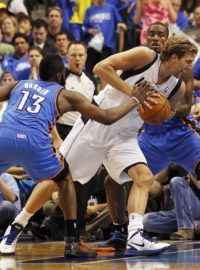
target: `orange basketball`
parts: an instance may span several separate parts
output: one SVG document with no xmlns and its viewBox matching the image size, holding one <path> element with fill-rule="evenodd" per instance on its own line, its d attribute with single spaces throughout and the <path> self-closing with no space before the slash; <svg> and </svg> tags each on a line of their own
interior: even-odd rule
<svg viewBox="0 0 200 270">
<path fill-rule="evenodd" d="M 142 107 L 144 111 L 142 112 L 141 108 L 140 110 L 139 108 L 139 114 L 140 116 L 144 121 L 145 122 L 149 124 L 159 124 L 163 122 L 168 119 L 171 109 L 170 103 L 166 97 L 162 95 L 158 96 L 160 97 L 153 97 L 157 102 L 157 104 L 153 104 L 151 109 L 143 105 Z"/>
</svg>

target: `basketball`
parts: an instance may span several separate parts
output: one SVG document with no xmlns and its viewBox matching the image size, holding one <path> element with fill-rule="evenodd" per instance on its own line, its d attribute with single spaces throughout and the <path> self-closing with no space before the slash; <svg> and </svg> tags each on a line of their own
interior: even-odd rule
<svg viewBox="0 0 200 270">
<path fill-rule="evenodd" d="M 166 97 L 162 95 L 158 96 L 160 97 L 153 97 L 153 99 L 157 101 L 157 104 L 153 104 L 151 109 L 143 105 L 142 107 L 144 111 L 143 112 L 140 108 L 139 110 L 139 114 L 140 116 L 144 121 L 145 122 L 149 124 L 159 124 L 163 122 L 168 119 L 171 109 L 170 103 Z"/>
</svg>

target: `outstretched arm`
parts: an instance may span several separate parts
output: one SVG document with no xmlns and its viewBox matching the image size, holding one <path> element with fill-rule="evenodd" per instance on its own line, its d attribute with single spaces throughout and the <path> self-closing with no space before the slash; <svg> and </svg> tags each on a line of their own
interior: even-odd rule
<svg viewBox="0 0 200 270">
<path fill-rule="evenodd" d="M 85 116 L 91 119 L 106 125 L 112 124 L 124 116 L 134 108 L 141 104 L 141 103 L 145 102 L 145 106 L 149 107 L 151 109 L 150 103 L 156 104 L 156 101 L 154 101 L 153 96 L 147 98 L 147 94 L 149 90 L 149 82 L 144 81 L 136 86 L 137 91 L 134 91 L 134 97 L 127 102 L 117 107 L 112 108 L 108 109 L 102 109 L 92 104 L 82 95 L 74 91 L 67 91 L 65 90 L 61 91 L 58 97 L 58 107 L 60 114 L 64 113 L 71 110 L 77 110 Z M 159 95 L 156 92 L 155 95 Z"/>
</svg>

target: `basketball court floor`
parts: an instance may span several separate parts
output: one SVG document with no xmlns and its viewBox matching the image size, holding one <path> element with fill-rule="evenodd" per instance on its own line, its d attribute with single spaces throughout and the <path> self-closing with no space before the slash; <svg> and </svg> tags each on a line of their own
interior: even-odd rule
<svg viewBox="0 0 200 270">
<path fill-rule="evenodd" d="M 125 257 L 123 253 L 98 253 L 97 258 L 85 259 L 67 259 L 63 258 L 64 242 L 23 243 L 19 243 L 17 247 L 17 251 L 15 256 L 0 256 L 0 269 L 3 270 L 163 270 L 172 269 L 189 270 L 196 269 L 200 270 L 200 241 L 171 242 L 171 246 L 170 250 L 160 255 L 147 257 Z"/>
</svg>

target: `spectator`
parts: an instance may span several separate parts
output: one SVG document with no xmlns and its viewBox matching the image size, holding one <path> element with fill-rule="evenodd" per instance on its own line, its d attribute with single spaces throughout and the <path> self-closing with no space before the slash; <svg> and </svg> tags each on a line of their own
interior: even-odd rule
<svg viewBox="0 0 200 270">
<path fill-rule="evenodd" d="M 17 21 L 15 17 L 13 16 L 9 16 L 7 17 L 3 20 L 2 21 L 1 26 L 2 38 L 2 42 L 10 44 L 12 43 L 12 40 L 14 36 L 17 31 Z"/>
<path fill-rule="evenodd" d="M 42 19 L 38 18 L 33 23 L 32 36 L 32 40 L 30 43 L 31 46 L 36 46 L 40 48 L 44 51 L 46 55 L 49 54 L 51 54 L 55 52 L 55 47 L 54 43 L 53 45 L 47 40 L 48 30 L 48 25 L 46 21 Z"/>
<path fill-rule="evenodd" d="M 191 38 L 197 42 L 199 45 L 200 43 L 200 6 L 197 6 L 194 10 L 194 19 L 193 17 L 194 24 L 190 25 L 186 28 L 185 33 L 186 34 Z"/>
<path fill-rule="evenodd" d="M 166 169 L 164 174 L 162 171 L 162 178 L 158 173 L 157 177 L 157 181 L 161 181 L 168 176 L 170 181 L 170 192 L 173 199 L 174 204 L 174 208 L 170 210 L 166 211 L 153 212 L 145 214 L 143 221 L 145 231 L 152 232 L 162 234 L 170 234 L 170 240 L 194 240 L 194 232 L 196 225 L 195 220 L 200 218 L 200 193 L 199 191 L 200 187 L 199 183 L 194 176 L 188 175 L 186 171 L 180 167 L 172 165 L 167 171 Z M 171 178 L 172 174 L 174 176 Z"/>
<path fill-rule="evenodd" d="M 18 31 L 21 33 L 25 34 L 30 42 L 31 39 L 32 37 L 31 29 L 32 31 L 32 23 L 31 18 L 22 12 L 20 12 L 16 14 L 16 16 L 18 24 Z"/>
<path fill-rule="evenodd" d="M 92 71 L 95 64 L 102 60 L 111 55 L 115 52 L 116 48 L 116 34 L 117 28 L 121 28 L 126 29 L 125 23 L 122 23 L 122 19 L 119 13 L 115 7 L 104 0 L 95 0 L 91 6 L 86 10 L 85 17 L 83 25 L 83 37 L 86 42 L 88 42 L 88 57 L 86 63 L 86 69 L 91 76 L 94 76 Z"/>
<path fill-rule="evenodd" d="M 31 79 L 35 80 L 39 79 L 39 65 L 44 55 L 44 54 L 43 50 L 38 47 L 34 47 L 34 46 L 30 48 L 28 52 L 29 64 L 30 62 L 31 70 L 30 72 L 29 79 Z"/>
<path fill-rule="evenodd" d="M 18 80 L 27 79 L 30 73 L 30 65 L 28 61 L 28 54 L 29 44 L 27 38 L 24 34 L 20 33 L 16 33 L 14 37 L 13 38 L 13 43 L 15 50 L 15 54 L 12 56 L 5 56 L 3 61 L 2 63 L 2 67 L 3 71 L 8 71 L 12 73 L 16 80 Z"/>
<path fill-rule="evenodd" d="M 67 63 L 67 49 L 69 44 L 73 39 L 73 38 L 69 31 L 62 31 L 57 34 L 56 33 L 55 40 L 55 46 L 57 50 L 57 54 L 61 56 L 63 60 L 63 62 L 66 67 Z"/>
<path fill-rule="evenodd" d="M 57 6 L 55 6 L 50 8 L 49 7 L 47 16 L 48 22 L 48 33 L 47 37 L 48 43 L 54 46 L 55 41 L 55 37 L 62 29 L 63 18 L 62 17 L 62 10 Z"/>
<path fill-rule="evenodd" d="M 4 173 L 0 175 L 0 217 L 1 215 L 0 224 L 0 230 L 5 231 L 6 227 L 12 222 L 21 209 L 21 205 L 20 198 L 19 189 L 15 180 L 12 175 L 5 173 Z"/>
<path fill-rule="evenodd" d="M 192 25 L 193 23 L 193 16 L 194 10 L 199 4 L 200 6 L 200 1 L 198 0 L 182 0 L 181 7 L 181 11 L 183 11 L 183 12 L 188 18 L 189 24 Z"/>
<path fill-rule="evenodd" d="M 181 6 L 181 4 L 182 0 L 170 0 L 174 9 L 177 14 L 177 18 L 176 23 L 180 30 L 184 31 L 188 26 L 188 19 L 186 15 L 180 10 Z"/>
</svg>

